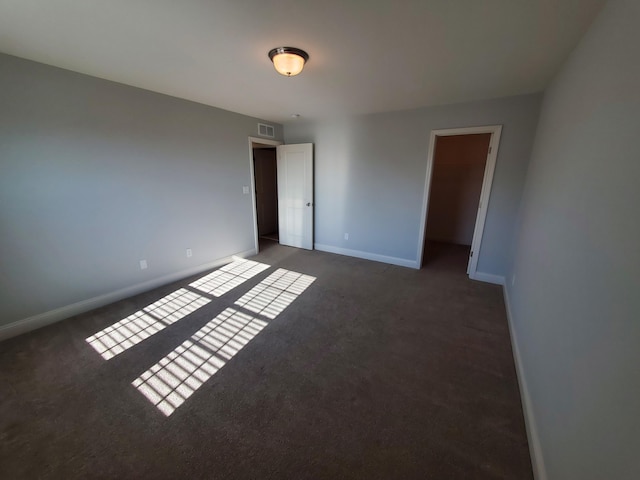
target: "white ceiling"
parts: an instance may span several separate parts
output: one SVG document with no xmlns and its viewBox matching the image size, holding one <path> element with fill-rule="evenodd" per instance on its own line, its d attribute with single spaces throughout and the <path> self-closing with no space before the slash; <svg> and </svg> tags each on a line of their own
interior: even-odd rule
<svg viewBox="0 0 640 480">
<path fill-rule="evenodd" d="M 291 121 L 290 114 L 299 113 L 304 119 L 406 109 L 542 91 L 592 21 L 605 0 L 358 0 L 276 0 L 0 0 L 0 51 L 28 59 L 274 121 Z M 311 57 L 301 76 L 289 78 L 276 74 L 266 53 L 275 46 L 293 46 L 306 50 Z"/>
</svg>

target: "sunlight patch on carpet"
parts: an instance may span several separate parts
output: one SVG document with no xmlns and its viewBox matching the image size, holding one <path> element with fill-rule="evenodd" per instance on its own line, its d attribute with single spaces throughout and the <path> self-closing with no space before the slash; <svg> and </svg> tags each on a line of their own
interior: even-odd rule
<svg viewBox="0 0 640 480">
<path fill-rule="evenodd" d="M 164 414 L 169 416 L 206 381 L 212 376 L 230 359 L 262 330 L 267 324 L 263 321 L 242 313 L 231 308 L 227 308 L 215 318 L 169 354 L 131 383 Z"/>
<path fill-rule="evenodd" d="M 244 308 L 254 313 L 262 315 L 270 319 L 273 319 L 280 313 L 300 295 L 315 279 L 315 277 L 283 269 L 278 269 L 240 298 L 235 304 Z"/>
<path fill-rule="evenodd" d="M 235 303 L 238 308 L 227 308 L 174 350 L 131 383 L 165 415 L 169 416 L 189 398 L 198 389 L 266 327 L 267 319 L 272 320 L 297 298 L 316 278 L 283 269 L 279 269 L 257 285 Z"/>
<path fill-rule="evenodd" d="M 85 340 L 106 360 L 110 359 L 157 333 L 211 302 L 207 296 L 220 296 L 230 291 L 261 272 L 269 268 L 269 265 L 233 256 L 234 261 L 213 272 L 208 274 L 193 282 L 189 285 L 192 289 L 182 288 L 170 294 L 89 337 Z"/>
<path fill-rule="evenodd" d="M 248 280 L 256 275 L 269 268 L 269 265 L 253 261 L 237 258 L 231 263 L 197 280 L 189 285 L 194 288 L 214 296 L 219 297 Z"/>
<path fill-rule="evenodd" d="M 139 311 L 85 339 L 104 359 L 108 360 L 132 347 L 209 303 L 211 300 L 186 289 L 179 289 Z"/>
</svg>

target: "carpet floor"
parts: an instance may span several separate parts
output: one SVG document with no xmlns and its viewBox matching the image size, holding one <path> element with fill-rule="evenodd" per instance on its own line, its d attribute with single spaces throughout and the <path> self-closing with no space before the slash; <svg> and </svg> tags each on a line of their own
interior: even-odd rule
<svg viewBox="0 0 640 480">
<path fill-rule="evenodd" d="M 468 251 L 463 247 L 441 248 L 420 271 L 348 257 L 290 248 L 267 242 L 259 255 L 237 265 L 198 275 L 0 343 L 0 477 L 10 479 L 41 478 L 372 479 L 532 479 L 531 466 L 501 287 L 469 280 L 464 273 Z"/>
</svg>

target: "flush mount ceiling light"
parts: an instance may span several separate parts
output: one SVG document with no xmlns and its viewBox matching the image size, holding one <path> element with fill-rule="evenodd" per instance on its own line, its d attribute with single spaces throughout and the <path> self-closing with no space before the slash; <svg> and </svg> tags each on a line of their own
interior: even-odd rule
<svg viewBox="0 0 640 480">
<path fill-rule="evenodd" d="M 276 70 L 281 74 L 288 77 L 298 75 L 302 70 L 309 56 L 306 52 L 300 49 L 292 47 L 278 47 L 271 50 L 268 54 L 273 63 Z"/>
</svg>

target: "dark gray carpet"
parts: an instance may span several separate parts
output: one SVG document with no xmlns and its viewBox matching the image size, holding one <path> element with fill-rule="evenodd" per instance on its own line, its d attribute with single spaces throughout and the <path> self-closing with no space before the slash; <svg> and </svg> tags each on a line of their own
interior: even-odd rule
<svg viewBox="0 0 640 480">
<path fill-rule="evenodd" d="M 200 277 L 194 277 L 90 312 L 0 344 L 0 478 L 130 478 L 419 479 L 531 479 L 532 474 L 501 288 L 469 280 L 464 273 L 467 258 L 464 247 L 441 248 L 420 271 L 324 253 L 299 250 L 268 243 L 256 259 L 272 267 L 186 317 L 110 360 L 104 360 L 84 339 Z M 317 277 L 315 282 L 167 418 L 131 384 L 138 377 L 277 268 L 283 268 Z"/>
</svg>

